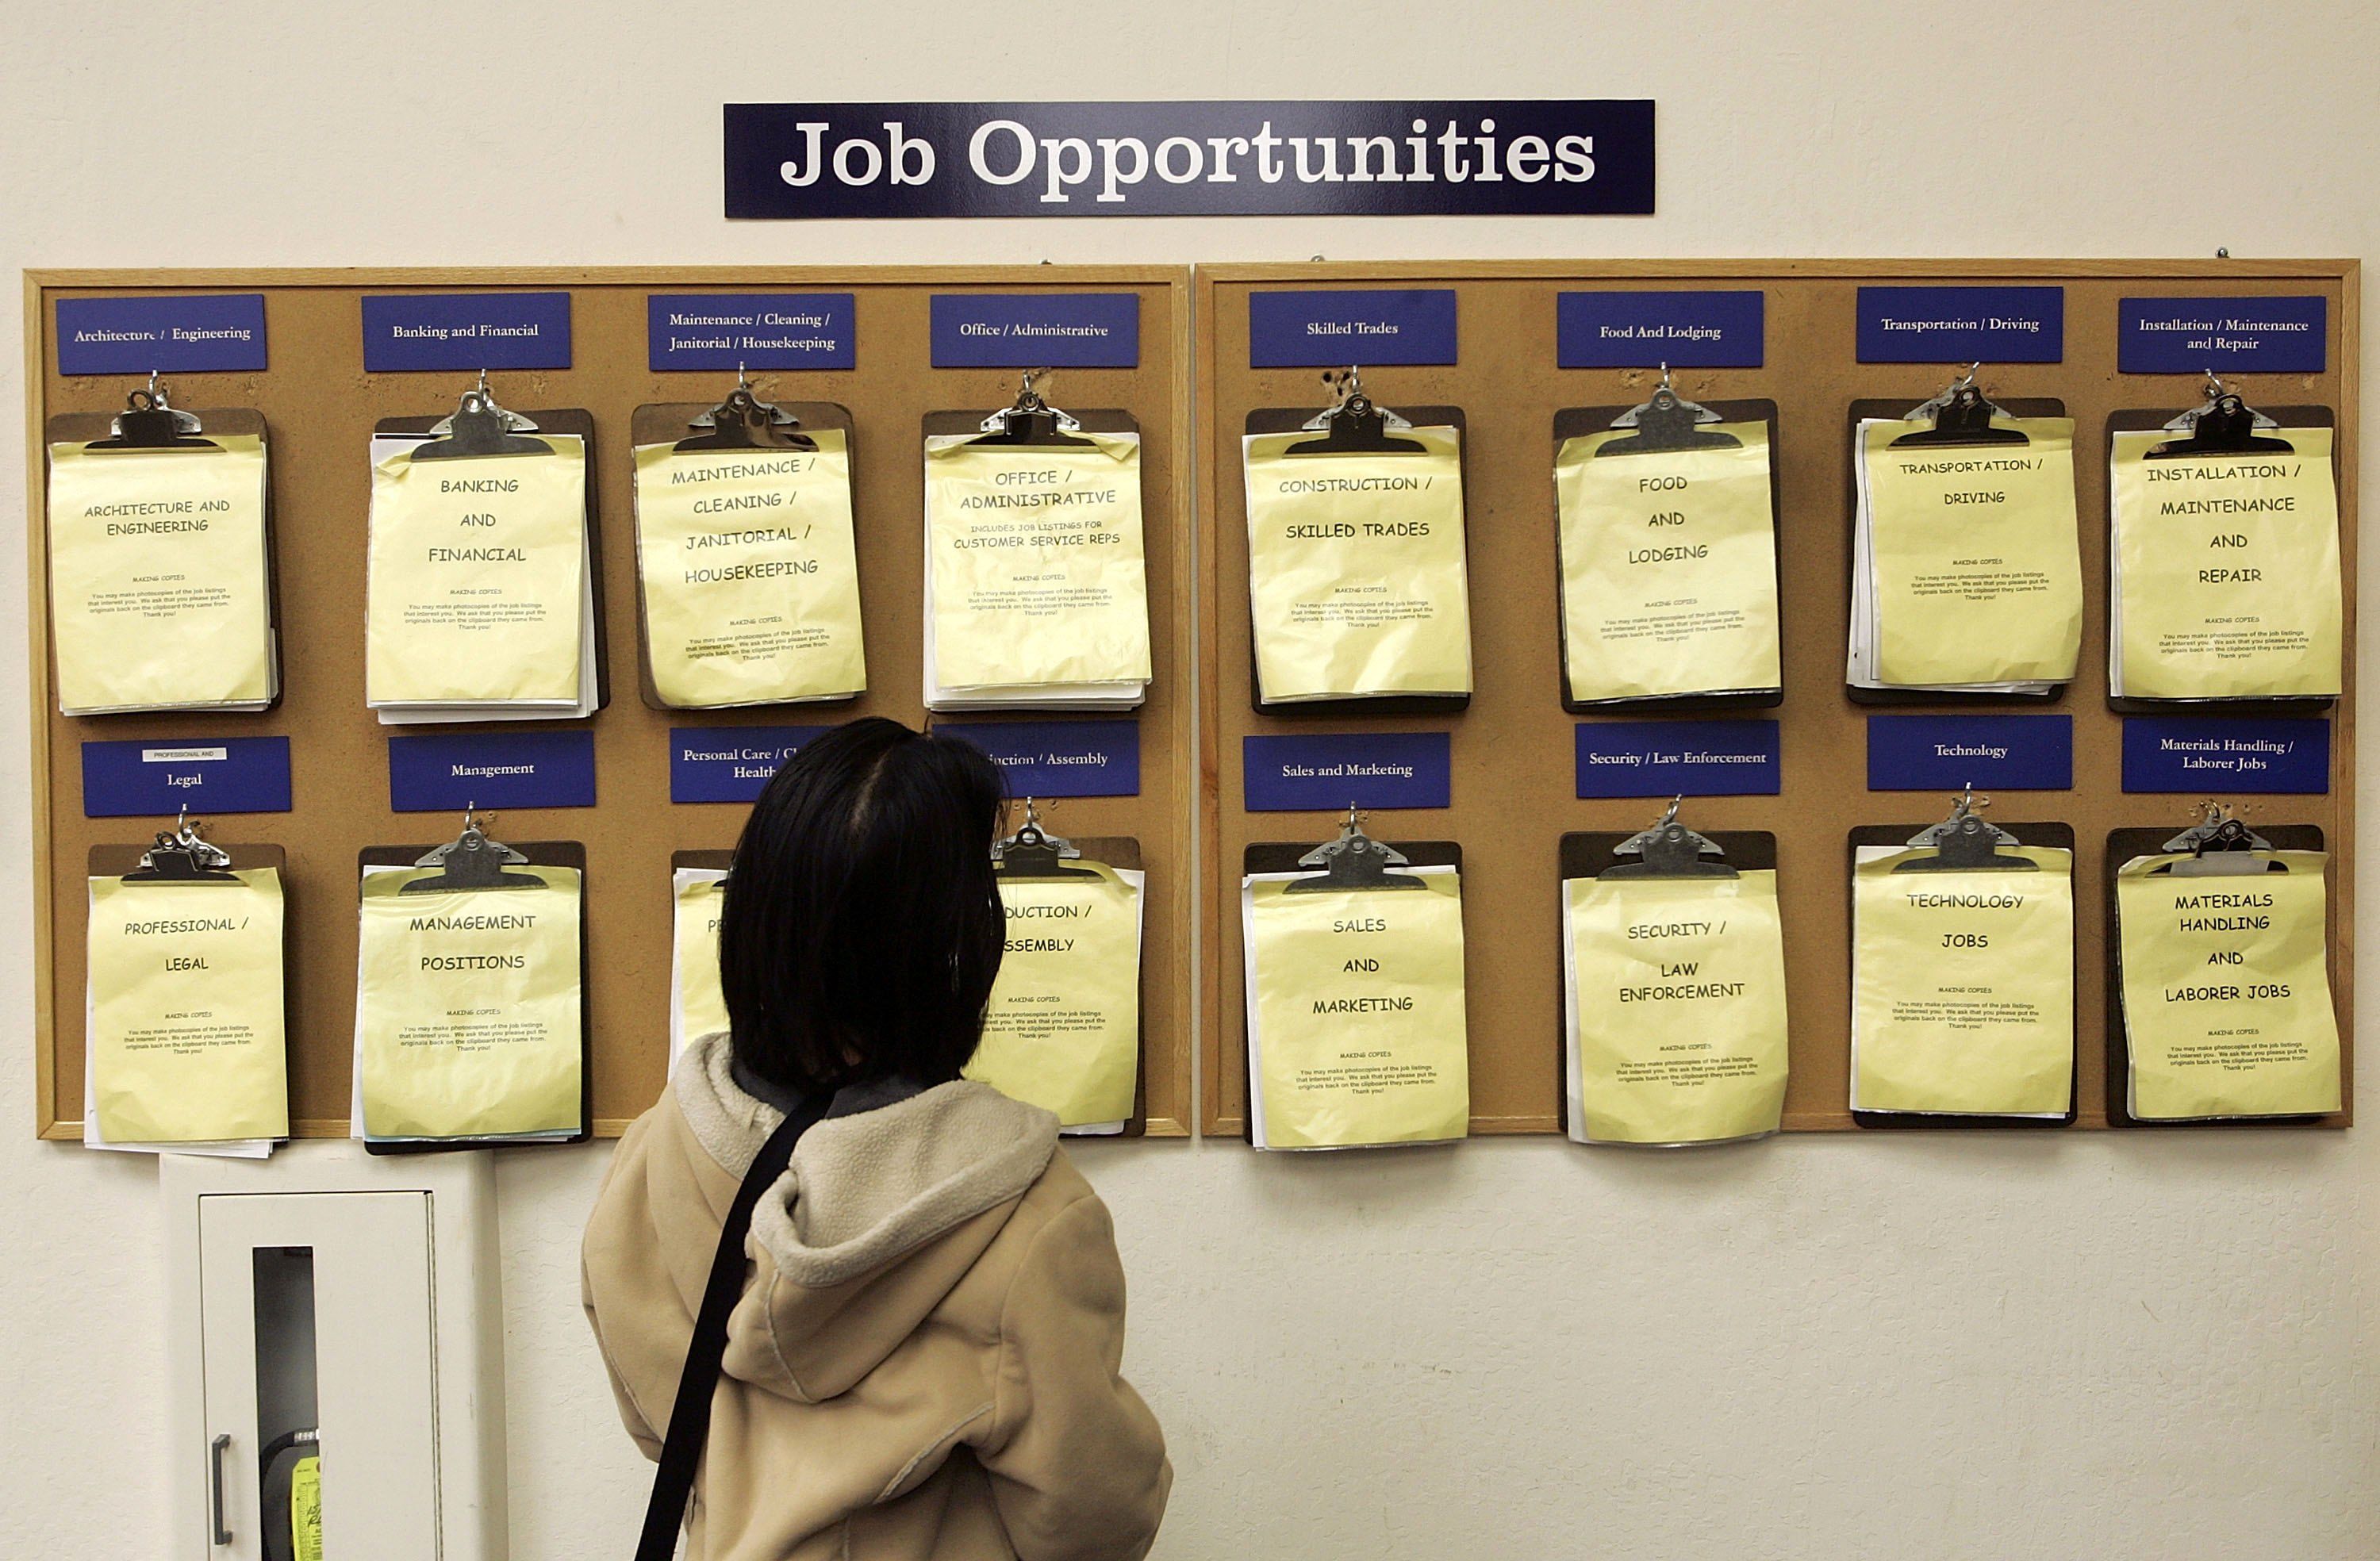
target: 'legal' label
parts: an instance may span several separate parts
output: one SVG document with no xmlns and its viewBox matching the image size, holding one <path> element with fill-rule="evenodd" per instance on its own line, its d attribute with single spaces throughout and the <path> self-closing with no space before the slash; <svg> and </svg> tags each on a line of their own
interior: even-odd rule
<svg viewBox="0 0 2380 1561">
<path fill-rule="evenodd" d="M 82 743 L 83 812 L 86 817 L 171 816 L 186 805 L 195 815 L 277 812 L 291 810 L 290 747 L 286 735 L 194 740 L 152 739 Z"/>
</svg>

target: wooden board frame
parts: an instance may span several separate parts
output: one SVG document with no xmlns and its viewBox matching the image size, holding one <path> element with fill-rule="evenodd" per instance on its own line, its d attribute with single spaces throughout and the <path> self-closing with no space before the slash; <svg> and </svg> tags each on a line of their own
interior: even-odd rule
<svg viewBox="0 0 2380 1561">
<path fill-rule="evenodd" d="M 1948 382 L 1949 365 L 1859 364 L 1854 347 L 1859 284 L 2041 282 L 2067 288 L 2065 362 L 1985 367 L 1984 384 L 1995 396 L 2060 395 L 2087 442 L 2118 408 L 2196 404 L 2197 375 L 2120 375 L 2116 369 L 2116 298 L 2126 294 L 2319 294 L 2330 301 L 2325 373 L 2240 377 L 2252 400 L 2336 407 L 2346 643 L 2354 646 L 2360 262 L 2355 260 L 1761 260 L 1224 264 L 1199 267 L 1196 447 L 1200 466 L 1202 889 L 1202 1130 L 1234 1137 L 1244 1131 L 1245 1083 L 1236 895 L 1243 845 L 1255 839 L 1328 838 L 1328 814 L 1250 815 L 1242 806 L 1241 737 L 1259 731 L 1451 730 L 1454 734 L 1452 807 L 1380 815 L 1370 828 L 1384 837 L 1454 837 L 1465 845 L 1474 1133 L 1559 1132 L 1560 991 L 1555 843 L 1564 832 L 1642 829 L 1660 809 L 1654 799 L 1578 800 L 1572 784 L 1571 727 L 1558 697 L 1549 421 L 1559 407 L 1636 403 L 1658 382 L 1656 370 L 1556 369 L 1554 296 L 1566 288 L 1758 287 L 1767 296 L 1765 368 L 1672 371 L 1678 392 L 1693 399 L 1768 397 L 1779 405 L 1785 672 L 1782 795 L 1693 799 L 1688 816 L 1704 831 L 1765 828 L 1778 833 L 1789 975 L 1792 1077 L 1782 1123 L 1787 1131 L 1850 1130 L 1845 833 L 1853 827 L 1949 811 L 1947 797 L 1865 790 L 1864 718 L 1842 689 L 1848 466 L 1840 444 L 1849 403 L 1866 395 L 1925 400 Z M 1284 723 L 1249 709 L 1245 512 L 1238 436 L 1251 407 L 1320 400 L 1316 369 L 1250 369 L 1246 295 L 1263 287 L 1451 286 L 1460 297 L 1463 361 L 1451 369 L 1366 366 L 1366 385 L 1384 404 L 1455 402 L 1472 414 L 1465 448 L 1475 648 L 1486 648 L 1472 708 L 1463 715 Z M 2078 908 L 2097 902 L 2108 828 L 2186 826 L 2193 796 L 2121 792 L 2119 718 L 2106 706 L 2107 478 L 2104 449 L 2084 443 L 2075 459 L 2086 593 L 2082 669 L 2058 709 L 2075 717 L 2075 789 L 2011 796 L 2009 816 L 2061 819 L 2076 828 Z M 2352 650 L 2346 690 L 2332 717 L 2331 791 L 2324 796 L 2251 799 L 2251 815 L 2322 824 L 2335 846 L 2337 914 L 2332 971 L 2344 1035 L 2351 1035 L 2354 709 Z M 2077 914 L 2079 1128 L 2105 1128 L 2104 933 L 2096 916 Z"/>
<path fill-rule="evenodd" d="M 612 707 L 583 723 L 522 722 L 522 730 L 586 725 L 597 734 L 599 807 L 515 810 L 498 820 L 499 833 L 585 841 L 601 900 L 589 925 L 595 1133 L 613 1136 L 660 1092 L 666 1050 L 672 852 L 732 845 L 742 806 L 668 804 L 670 725 L 817 724 L 877 713 L 921 725 L 922 417 L 931 410 L 1010 404 L 1016 370 L 931 369 L 927 301 L 933 292 L 1135 291 L 1143 299 L 1138 368 L 1061 370 L 1047 385 L 1053 404 L 1125 407 L 1140 422 L 1155 682 L 1141 711 L 1142 791 L 1135 797 L 1066 799 L 1050 810 L 1052 826 L 1070 835 L 1134 835 L 1148 854 L 1148 1135 L 1185 1137 L 1192 1126 L 1194 727 L 1190 270 L 1181 265 L 31 269 L 25 273 L 27 538 L 34 884 L 35 1129 L 42 1138 L 79 1141 L 86 846 L 140 835 L 147 821 L 82 817 L 78 743 L 88 739 L 289 734 L 296 811 L 209 818 L 210 835 L 227 845 L 267 841 L 288 849 L 288 880 L 316 912 L 291 932 L 291 1125 L 298 1137 L 346 1136 L 354 992 L 356 851 L 376 841 L 441 834 L 446 821 L 389 810 L 383 729 L 362 703 L 361 657 L 368 433 L 378 417 L 451 412 L 467 373 L 364 373 L 358 297 L 382 292 L 557 289 L 573 294 L 573 368 L 493 372 L 491 385 L 508 405 L 588 406 L 599 423 L 590 478 L 602 518 Z M 176 399 L 192 405 L 261 408 L 269 425 L 284 635 L 284 703 L 265 713 L 60 718 L 50 687 L 43 430 L 53 413 L 120 410 L 132 376 L 67 378 L 55 372 L 55 302 L 63 296 L 263 291 L 272 330 L 270 368 L 257 372 L 167 375 Z M 856 296 L 857 367 L 849 370 L 762 372 L 754 383 L 771 400 L 838 402 L 851 408 L 870 693 L 848 705 L 662 712 L 620 694 L 639 685 L 629 420 L 639 405 L 719 400 L 728 375 L 649 369 L 645 296 L 651 292 L 848 290 Z"/>
</svg>

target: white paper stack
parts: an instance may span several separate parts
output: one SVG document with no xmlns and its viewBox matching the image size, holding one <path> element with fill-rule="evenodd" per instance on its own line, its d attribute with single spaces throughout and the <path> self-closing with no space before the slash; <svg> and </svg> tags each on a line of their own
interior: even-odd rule
<svg viewBox="0 0 2380 1561">
<path fill-rule="evenodd" d="M 671 978 L 669 1056 L 673 1066 L 690 1041 L 708 1032 L 726 1029 L 718 958 L 718 932 L 707 915 L 697 925 L 703 901 L 715 907 L 717 896 L 701 897 L 691 906 L 687 890 L 698 885 L 717 885 L 728 876 L 725 868 L 677 867 L 673 870 L 674 938 Z"/>
</svg>

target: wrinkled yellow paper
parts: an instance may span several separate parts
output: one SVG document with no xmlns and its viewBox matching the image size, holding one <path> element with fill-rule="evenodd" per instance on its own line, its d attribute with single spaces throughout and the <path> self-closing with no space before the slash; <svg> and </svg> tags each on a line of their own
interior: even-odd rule
<svg viewBox="0 0 2380 1561">
<path fill-rule="evenodd" d="M 1896 684 L 1949 684 L 2071 680 L 2075 673 L 2081 641 L 2082 591 L 2070 418 L 1994 418 L 1994 426 L 2022 430 L 2027 445 L 1888 448 L 1895 438 L 1933 426 L 1927 421 L 1876 420 L 1861 424 L 1861 450 L 1868 490 L 1877 627 L 1876 669 L 1882 682 Z"/>
<path fill-rule="evenodd" d="M 1460 435 L 1451 426 L 1399 430 L 1394 437 L 1424 444 L 1423 453 L 1288 455 L 1289 447 L 1320 437 L 1310 433 L 1249 435 L 1243 442 L 1258 685 L 1267 703 L 1376 696 L 1469 694 L 1473 687 Z"/>
<path fill-rule="evenodd" d="M 273 653 L 265 526 L 266 458 L 262 439 L 252 435 L 209 435 L 219 448 L 93 452 L 79 442 L 51 444 L 48 526 L 51 607 L 60 707 L 67 713 L 267 703 L 273 694 Z"/>
<path fill-rule="evenodd" d="M 724 901 L 722 870 L 681 868 L 674 871 L 673 1059 L 687 1043 L 709 1035 L 729 1031 L 730 1022 L 722 994 L 719 960 L 719 932 Z"/>
<path fill-rule="evenodd" d="M 237 883 L 127 883 L 115 875 L 91 878 L 87 942 L 92 1077 L 101 1136 L 111 1144 L 164 1144 L 285 1138 L 288 1133 L 284 957 L 284 901 L 278 870 L 267 867 L 236 871 Z"/>
<path fill-rule="evenodd" d="M 1571 697 L 1585 702 L 1781 687 L 1775 535 L 1767 430 L 1764 423 L 1730 423 L 1700 430 L 1732 435 L 1737 447 L 1597 455 L 1606 443 L 1633 436 L 1633 430 L 1610 430 L 1564 441 L 1555 466 L 1560 516 L 1564 651 Z"/>
<path fill-rule="evenodd" d="M 2117 550 L 2119 652 L 2124 696 L 2153 698 L 2225 698 L 2338 695 L 2342 690 L 2342 596 L 2332 430 L 2301 427 L 2277 430 L 2295 454 L 2144 459 L 2148 448 L 2176 437 L 2161 430 L 2119 431 L 2112 437 L 2111 477 Z"/>
<path fill-rule="evenodd" d="M 851 696 L 866 687 L 846 437 L 842 430 L 820 429 L 809 434 L 818 449 L 678 452 L 671 443 L 639 446 L 635 450 L 637 521 L 648 660 L 662 702 L 678 708 L 711 708 Z"/>
<path fill-rule="evenodd" d="M 1083 433 L 1084 446 L 982 446 L 965 435 L 929 436 L 925 450 L 928 565 L 931 572 L 933 683 L 951 690 L 1146 682 L 1151 674 L 1141 497 L 1141 441 L 1136 433 Z"/>
<path fill-rule="evenodd" d="M 2341 1107 L 2339 1036 L 2326 972 L 2327 937 L 2324 852 L 2259 853 L 2289 869 L 2249 876 L 2178 876 L 2158 870 L 2192 858 L 2168 854 L 2136 858 L 2119 867 L 2117 884 L 2124 1019 L 2131 1059 L 2131 1113 L 2146 1121 L 2337 1112 Z"/>
<path fill-rule="evenodd" d="M 1660 1144 L 1721 1141 L 1778 1131 L 1788 1075 L 1785 978 L 1774 870 L 1744 870 L 1733 878 L 1572 879 L 1565 883 L 1570 986 L 1571 1052 L 1568 1067 L 1575 1136 L 1585 1141 Z"/>
<path fill-rule="evenodd" d="M 582 597 L 586 590 L 585 451 L 577 436 L 540 433 L 552 454 L 413 461 L 411 446 L 387 454 L 373 466 L 367 592 L 366 685 L 369 704 L 508 702 L 573 705 L 580 695 Z"/>
<path fill-rule="evenodd" d="M 981 1042 L 963 1075 L 990 1083 L 1005 1095 L 1054 1111 L 1064 1128 L 1123 1122 L 1133 1117 L 1139 1063 L 1140 874 L 1126 877 L 1106 865 L 1077 860 L 1065 865 L 1097 874 L 1091 878 L 1000 878 L 1007 930 L 1003 956 L 985 1015 Z"/>
<path fill-rule="evenodd" d="M 2070 852 L 2046 847 L 2002 846 L 2001 853 L 2030 858 L 2039 869 L 1895 873 L 1900 861 L 1936 856 L 1935 851 L 1861 848 L 1854 876 L 1853 1109 L 1879 1111 L 2058 1117 L 2070 1109 L 2073 1083 L 2073 912 Z"/>
<path fill-rule="evenodd" d="M 436 873 L 434 868 L 367 869 L 362 889 L 358 1025 L 358 1086 L 364 1137 L 438 1139 L 572 1134 L 581 1128 L 582 1060 L 581 910 L 580 874 L 564 866 L 506 868 L 543 879 L 543 889 L 468 890 L 405 895 L 404 884 Z"/>
<path fill-rule="evenodd" d="M 1252 1028 L 1252 1094 L 1267 1148 L 1315 1148 L 1434 1141 L 1463 1137 L 1468 1131 L 1469 1104 L 1463 945 L 1459 874 L 1450 869 L 1413 869 L 1426 886 L 1420 889 L 1286 893 L 1287 880 L 1259 876 L 1244 885 L 1244 919 Z"/>
</svg>

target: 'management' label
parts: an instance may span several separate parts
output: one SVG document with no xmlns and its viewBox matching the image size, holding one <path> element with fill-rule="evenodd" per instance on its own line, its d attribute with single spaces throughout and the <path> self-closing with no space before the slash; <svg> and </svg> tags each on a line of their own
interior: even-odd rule
<svg viewBox="0 0 2380 1561">
<path fill-rule="evenodd" d="M 650 368 L 655 372 L 674 370 L 849 369 L 855 367 L 854 294 L 650 295 L 648 301 Z"/>
<path fill-rule="evenodd" d="M 547 732 L 453 732 L 392 736 L 389 741 L 391 807 L 396 812 L 509 808 L 594 806 L 597 802 L 593 732 L 577 730 Z"/>
<path fill-rule="evenodd" d="M 1956 286 L 1861 286 L 1857 302 L 1857 358 L 1864 363 L 1949 363 L 1979 360 L 1987 363 L 2056 363 L 2063 358 L 2064 291 L 2060 286 L 1960 285 Z"/>
</svg>

